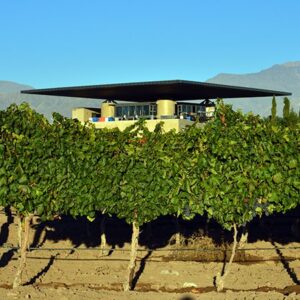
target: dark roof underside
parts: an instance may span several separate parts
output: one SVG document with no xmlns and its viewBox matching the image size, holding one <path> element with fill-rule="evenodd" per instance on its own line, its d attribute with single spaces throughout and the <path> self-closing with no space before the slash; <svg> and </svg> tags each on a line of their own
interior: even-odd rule
<svg viewBox="0 0 300 300">
<path fill-rule="evenodd" d="M 24 90 L 20 93 L 74 97 L 101 99 L 131 101 L 138 102 L 155 101 L 159 99 L 186 100 L 206 99 L 227 98 L 244 98 L 274 96 L 282 96 L 291 95 L 290 93 L 278 91 L 241 87 L 216 84 L 191 81 L 177 80 L 165 81 L 141 82 L 133 83 L 111 84 L 89 86 L 69 87 L 45 89 Z"/>
</svg>

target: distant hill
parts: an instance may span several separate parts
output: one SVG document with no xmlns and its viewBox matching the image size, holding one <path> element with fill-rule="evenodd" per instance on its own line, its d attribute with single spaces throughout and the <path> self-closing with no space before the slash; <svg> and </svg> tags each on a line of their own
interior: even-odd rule
<svg viewBox="0 0 300 300">
<path fill-rule="evenodd" d="M 79 98 L 61 97 L 51 96 L 31 95 L 21 94 L 20 90 L 33 89 L 33 87 L 26 85 L 16 83 L 7 81 L 0 81 L 0 109 L 4 109 L 13 103 L 19 104 L 23 102 L 27 102 L 37 111 L 43 114 L 50 120 L 53 112 L 57 112 L 67 117 L 71 117 L 72 108 L 77 107 L 99 107 L 102 100 L 88 99 Z"/>
<path fill-rule="evenodd" d="M 21 91 L 21 90 L 32 89 L 32 87 L 28 85 L 19 84 L 14 82 L 8 81 L 0 81 L 0 93 L 17 93 Z"/>
<path fill-rule="evenodd" d="M 290 62 L 283 64 L 277 64 L 269 68 L 256 73 L 246 74 L 230 74 L 222 73 L 208 80 L 206 82 L 221 84 L 235 85 L 240 86 L 262 88 L 290 92 L 293 94 L 289 98 L 291 101 L 291 105 L 297 113 L 300 108 L 300 61 L 295 62 Z M 234 108 L 239 108 L 246 112 L 251 111 L 265 116 L 270 115 L 271 109 L 271 98 L 265 98 L 239 99 L 226 100 L 226 103 L 232 103 Z M 282 98 L 278 97 L 277 100 L 277 108 L 278 114 L 282 114 Z"/>
<path fill-rule="evenodd" d="M 292 106 L 297 113 L 300 108 L 300 62 L 291 62 L 279 65 L 278 64 L 257 73 L 247 74 L 230 74 L 222 73 L 206 81 L 207 82 L 240 86 L 260 88 L 270 89 L 290 92 L 294 95 L 290 96 Z M 47 118 L 51 119 L 52 112 L 58 112 L 65 116 L 70 117 L 72 108 L 77 107 L 99 107 L 102 101 L 101 100 L 51 96 L 31 95 L 21 94 L 20 90 L 32 89 L 33 87 L 8 81 L 0 81 L 0 109 L 4 109 L 12 103 L 17 103 L 28 102 L 35 109 L 39 112 L 44 114 Z M 257 114 L 264 116 L 270 115 L 271 107 L 271 97 L 265 98 L 239 99 L 229 99 L 224 102 L 231 103 L 235 109 L 240 109 L 246 112 L 252 111 Z M 277 107 L 278 115 L 282 115 L 282 98 L 277 97 Z"/>
</svg>

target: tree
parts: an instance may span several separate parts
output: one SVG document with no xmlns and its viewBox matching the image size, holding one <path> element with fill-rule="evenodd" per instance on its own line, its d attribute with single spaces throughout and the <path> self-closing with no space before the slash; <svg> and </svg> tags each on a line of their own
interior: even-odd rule
<svg viewBox="0 0 300 300">
<path fill-rule="evenodd" d="M 283 119 L 286 120 L 288 119 L 290 112 L 290 100 L 286 97 L 284 97 L 284 101 L 283 114 Z"/>
<path fill-rule="evenodd" d="M 277 111 L 277 105 L 275 96 L 273 96 L 272 101 L 271 116 L 271 121 L 274 123 L 276 121 Z"/>
</svg>

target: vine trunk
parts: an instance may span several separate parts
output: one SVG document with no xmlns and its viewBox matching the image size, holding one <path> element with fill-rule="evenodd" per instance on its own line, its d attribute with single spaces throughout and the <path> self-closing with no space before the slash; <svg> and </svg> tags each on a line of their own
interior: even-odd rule
<svg viewBox="0 0 300 300">
<path fill-rule="evenodd" d="M 134 275 L 136 264 L 137 250 L 138 246 L 139 230 L 140 232 L 138 224 L 134 221 L 132 224 L 132 235 L 131 246 L 130 259 L 128 267 L 128 272 L 126 281 L 124 285 L 124 291 L 127 291 L 132 290 L 133 286 L 132 286 Z"/>
<path fill-rule="evenodd" d="M 226 265 L 225 269 L 223 273 L 224 274 L 219 273 L 217 274 L 215 283 L 216 283 L 217 290 L 218 292 L 223 290 L 224 288 L 225 280 L 229 273 L 235 256 L 238 244 L 237 238 L 237 234 L 238 232 L 236 224 L 234 224 L 233 227 L 234 231 L 233 238 L 234 238 L 233 245 L 229 262 Z"/>
<path fill-rule="evenodd" d="M 31 214 L 23 218 L 19 216 L 19 226 L 18 230 L 19 240 L 19 264 L 15 278 L 13 284 L 13 288 L 15 288 L 19 287 L 22 283 L 22 275 L 26 265 L 26 259 L 29 242 L 30 225 L 33 215 Z"/>
</svg>

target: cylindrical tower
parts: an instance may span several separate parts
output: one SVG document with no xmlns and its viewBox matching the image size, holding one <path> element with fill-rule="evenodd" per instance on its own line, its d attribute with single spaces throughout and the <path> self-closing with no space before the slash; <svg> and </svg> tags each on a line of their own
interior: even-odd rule
<svg viewBox="0 0 300 300">
<path fill-rule="evenodd" d="M 157 107 L 157 118 L 161 118 L 161 116 L 173 116 L 175 113 L 175 106 L 176 102 L 172 100 L 168 99 L 160 99 L 156 101 Z"/>
<path fill-rule="evenodd" d="M 115 117 L 115 107 L 116 103 L 115 102 L 110 100 L 105 100 L 107 101 L 102 102 L 101 107 L 101 117 Z"/>
</svg>

